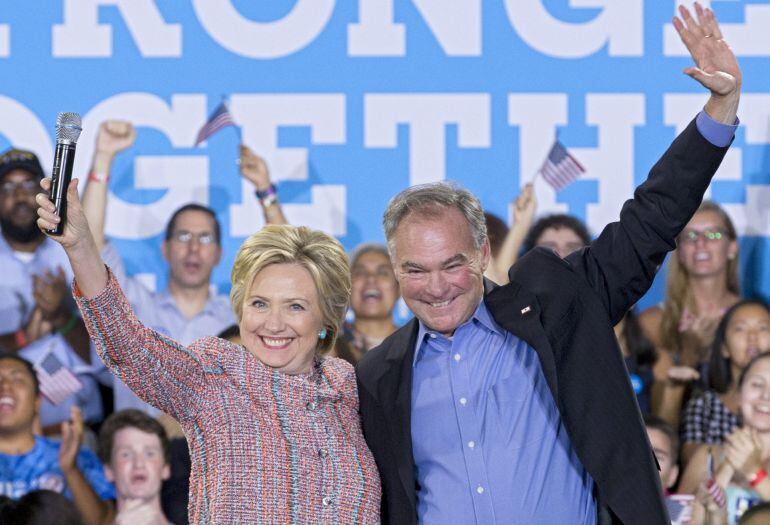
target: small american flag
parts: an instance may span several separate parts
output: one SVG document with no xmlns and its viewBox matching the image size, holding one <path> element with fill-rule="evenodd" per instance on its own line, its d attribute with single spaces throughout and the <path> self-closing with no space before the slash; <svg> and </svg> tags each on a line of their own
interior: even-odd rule
<svg viewBox="0 0 770 525">
<path fill-rule="evenodd" d="M 237 126 L 231 115 L 227 106 L 226 101 L 223 100 L 211 115 L 207 121 L 202 127 L 198 133 L 195 144 L 196 147 L 211 136 L 220 130 L 228 126 Z"/>
<path fill-rule="evenodd" d="M 34 365 L 38 378 L 41 392 L 52 404 L 57 405 L 65 400 L 84 387 L 76 375 L 60 361 L 53 352 L 49 350 L 40 361 Z"/>
<path fill-rule="evenodd" d="M 585 168 L 575 159 L 561 143 L 557 140 L 555 141 L 538 173 L 557 191 L 559 191 L 577 179 L 581 174 L 586 172 Z"/>
</svg>

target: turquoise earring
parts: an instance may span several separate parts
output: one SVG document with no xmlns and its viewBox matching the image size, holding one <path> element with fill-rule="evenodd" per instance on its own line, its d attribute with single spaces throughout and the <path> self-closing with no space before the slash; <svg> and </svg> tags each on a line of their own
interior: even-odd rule
<svg viewBox="0 0 770 525">
<path fill-rule="evenodd" d="M 322 328 L 322 329 L 318 331 L 318 337 L 320 340 L 324 340 L 326 338 L 327 334 L 327 330 L 324 328 Z"/>
</svg>

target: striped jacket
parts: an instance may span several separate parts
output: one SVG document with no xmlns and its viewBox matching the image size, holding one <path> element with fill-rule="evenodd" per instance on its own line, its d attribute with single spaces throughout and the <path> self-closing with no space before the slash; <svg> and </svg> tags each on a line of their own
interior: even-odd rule
<svg viewBox="0 0 770 525">
<path fill-rule="evenodd" d="M 189 443 L 192 465 L 189 507 L 190 524 L 378 523 L 381 491 L 377 468 L 362 436 L 354 371 L 348 363 L 336 358 L 320 359 L 310 375 L 290 376 L 268 368 L 243 347 L 214 337 L 203 338 L 186 347 L 142 325 L 136 318 L 111 271 L 106 289 L 93 299 L 84 298 L 75 284 L 72 288 L 100 358 L 142 399 L 179 420 Z"/>
</svg>

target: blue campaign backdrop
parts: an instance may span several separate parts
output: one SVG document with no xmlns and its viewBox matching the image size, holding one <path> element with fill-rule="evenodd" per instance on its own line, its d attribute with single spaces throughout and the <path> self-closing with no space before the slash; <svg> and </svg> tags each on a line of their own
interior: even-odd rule
<svg viewBox="0 0 770 525">
<path fill-rule="evenodd" d="M 58 111 L 79 111 L 84 117 L 84 132 L 79 145 L 76 169 L 83 178 L 87 172 L 97 126 L 103 118 L 129 118 L 140 128 L 135 146 L 117 158 L 110 183 L 107 232 L 122 254 L 130 273 L 141 274 L 157 288 L 165 287 L 165 268 L 158 247 L 169 212 L 193 198 L 214 207 L 223 225 L 225 255 L 213 278 L 221 291 L 229 290 L 229 273 L 236 250 L 246 235 L 262 226 L 261 214 L 250 188 L 241 181 L 234 161 L 240 139 L 267 158 L 290 222 L 316 226 L 337 236 L 349 250 L 361 242 L 382 240 L 381 215 L 390 197 L 410 184 L 443 179 L 456 180 L 477 194 L 487 209 L 509 220 L 511 202 L 533 175 L 557 136 L 589 170 L 581 179 L 557 194 L 541 180 L 537 181 L 538 213 L 571 212 L 586 221 L 594 235 L 611 220 L 676 134 L 706 101 L 702 88 L 680 72 L 691 63 L 670 25 L 675 3 L 634 0 L 456 0 L 373 0 L 175 1 L 167 0 L 64 0 L 60 2 L 7 3 L 0 19 L 0 148 L 13 144 L 39 151 L 45 166 L 51 166 L 54 122 Z M 711 197 L 725 205 L 739 229 L 744 293 L 770 297 L 770 127 L 769 2 L 724 0 L 710 2 L 741 62 L 745 78 L 739 129 L 731 151 L 712 186 Z M 227 128 L 195 149 L 195 134 L 225 93 L 240 129 Z M 640 306 L 660 301 L 664 285 L 660 275 Z"/>
</svg>

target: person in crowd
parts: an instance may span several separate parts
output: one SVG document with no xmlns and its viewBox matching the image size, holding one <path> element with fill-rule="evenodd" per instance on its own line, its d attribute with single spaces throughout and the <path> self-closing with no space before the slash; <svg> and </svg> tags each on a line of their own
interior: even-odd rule
<svg viewBox="0 0 770 525">
<path fill-rule="evenodd" d="M 690 400 L 685 409 L 681 431 L 683 441 L 682 454 L 686 463 L 698 447 L 703 444 L 721 444 L 725 437 L 735 430 L 740 424 L 738 379 L 748 363 L 757 355 L 770 350 L 770 306 L 760 300 L 747 299 L 734 304 L 725 314 L 718 325 L 712 345 L 707 377 L 710 388 Z"/>
<path fill-rule="evenodd" d="M 543 217 L 536 221 L 529 230 L 524 240 L 524 251 L 526 252 L 537 246 L 546 247 L 556 252 L 561 258 L 565 258 L 570 254 L 582 248 L 590 243 L 591 239 L 587 229 L 582 221 L 570 215 L 560 214 L 555 214 Z"/>
<path fill-rule="evenodd" d="M 80 407 L 88 422 L 95 423 L 102 419 L 102 407 L 97 382 L 89 365 L 90 357 L 88 334 L 68 291 L 68 284 L 72 276 L 64 251 L 54 242 L 47 239 L 37 227 L 34 197 L 39 188 L 39 181 L 44 176 L 42 167 L 35 153 L 12 148 L 0 155 L 0 267 L 3 273 L 3 283 L 8 301 L 3 304 L 13 310 L 3 320 L 3 329 L 0 333 L 0 347 L 15 352 L 35 363 L 51 357 L 76 375 L 82 386 L 64 399 L 43 399 L 40 412 L 41 423 L 47 434 L 57 434 L 60 423 L 67 420 L 72 406 Z"/>
<path fill-rule="evenodd" d="M 359 245 L 351 256 L 351 275 L 352 279 L 351 298 L 351 307 L 354 317 L 354 321 L 345 323 L 340 337 L 332 352 L 338 357 L 345 359 L 352 364 L 356 364 L 369 349 L 378 345 L 397 328 L 393 320 L 393 312 L 399 296 L 398 284 L 395 277 L 386 246 L 378 244 L 371 243 Z"/>
<path fill-rule="evenodd" d="M 619 323 L 615 325 L 614 329 L 623 358 L 627 368 L 640 410 L 644 414 L 651 414 L 651 394 L 654 382 L 653 366 L 657 359 L 657 355 L 654 346 L 644 334 L 639 324 L 637 315 L 632 307 Z"/>
<path fill-rule="evenodd" d="M 681 410 L 689 395 L 693 382 L 705 380 L 704 371 L 716 327 L 726 310 L 738 301 L 740 293 L 738 279 L 738 248 L 735 229 L 729 217 L 723 209 L 711 201 L 705 201 L 678 237 L 676 250 L 669 259 L 666 294 L 663 306 L 654 306 L 640 314 L 640 322 L 647 336 L 654 344 L 659 356 L 655 366 L 655 375 L 658 387 L 654 393 L 654 408 L 656 413 L 677 427 Z"/>
<path fill-rule="evenodd" d="M 501 219 L 491 213 L 485 212 L 485 219 L 491 251 L 491 258 L 489 266 L 485 272 L 485 277 L 500 285 L 508 284 L 508 270 L 518 258 L 521 247 L 532 224 L 537 205 L 532 183 L 528 183 L 522 189 L 513 206 L 514 221 L 510 230 Z"/>
<path fill-rule="evenodd" d="M 99 456 L 104 464 L 107 478 L 114 483 L 117 499 L 117 513 L 113 525 L 171 525 L 162 510 L 160 497 L 162 482 L 170 477 L 170 444 L 163 427 L 153 418 L 135 408 L 114 413 L 106 419 L 100 430 L 99 439 Z"/>
<path fill-rule="evenodd" d="M 110 514 L 111 508 L 107 501 L 113 497 L 113 487 L 105 478 L 101 463 L 93 453 L 80 447 L 83 430 L 83 418 L 76 406 L 72 408 L 71 421 L 63 423 L 61 428 L 62 442 L 57 442 L 33 433 L 33 425 L 41 404 L 38 378 L 31 364 L 14 353 L 0 354 L 0 494 L 16 499 L 29 492 L 40 489 L 47 489 L 62 493 L 72 499 L 88 525 L 100 525 Z"/>
<path fill-rule="evenodd" d="M 350 297 L 350 274 L 347 257 L 341 244 L 330 236 L 304 227 L 269 225 L 246 240 L 237 253 L 232 272 L 231 304 L 239 324 L 243 347 L 215 337 L 201 338 L 187 347 L 138 322 L 115 277 L 101 259 L 78 196 L 76 179 L 67 191 L 68 213 L 63 234 L 56 238 L 66 251 L 75 275 L 74 293 L 98 352 L 104 363 L 144 400 L 179 421 L 189 442 L 192 465 L 189 511 L 191 523 L 353 522 L 374 523 L 379 522 L 380 484 L 376 466 L 361 432 L 353 368 L 346 361 L 317 355 L 332 346 L 339 333 Z M 47 194 L 39 193 L 38 224 L 44 230 L 60 221 Z M 50 188 L 50 179 L 42 180 L 43 190 Z"/>
<path fill-rule="evenodd" d="M 61 494 L 50 490 L 41 489 L 27 493 L 16 501 L 9 499 L 4 502 L 0 502 L 0 524 L 9 525 L 86 525 L 73 503 Z"/>
<path fill-rule="evenodd" d="M 673 427 L 659 417 L 652 415 L 645 415 L 643 419 L 649 440 L 660 468 L 659 473 L 661 484 L 667 496 L 676 483 L 679 473 L 678 457 L 679 455 L 679 439 L 677 434 Z"/>
<path fill-rule="evenodd" d="M 741 426 L 728 435 L 722 445 L 702 445 L 695 452 L 684 473 L 680 488 L 681 491 L 690 491 L 696 494 L 696 511 L 693 518 L 695 524 L 704 513 L 714 523 L 723 523 L 726 515 L 727 523 L 733 525 L 747 508 L 762 501 L 770 501 L 770 480 L 767 476 L 767 471 L 770 467 L 770 381 L 770 351 L 755 356 L 745 368 L 738 381 L 740 410 L 742 418 Z"/>
<path fill-rule="evenodd" d="M 740 70 L 711 12 L 696 4 L 697 21 L 684 6 L 673 23 L 698 66 L 684 70 L 712 92 L 703 112 L 681 133 L 620 213 L 620 222 L 609 224 L 594 242 L 562 260 L 549 250 L 536 249 L 519 259 L 510 272 L 510 284 L 485 291 L 483 273 L 489 262 L 490 251 L 480 202 L 468 192 L 445 182 L 415 186 L 394 197 L 384 214 L 384 230 L 402 295 L 416 317 L 364 356 L 356 368 L 364 434 L 380 469 L 383 487 L 383 522 L 392 524 L 435 523 L 493 523 L 514 516 L 523 523 L 586 523 L 664 524 L 668 519 L 653 456 L 612 328 L 650 285 L 656 270 L 697 208 L 734 135 L 741 80 Z"/>
</svg>

